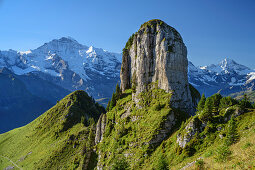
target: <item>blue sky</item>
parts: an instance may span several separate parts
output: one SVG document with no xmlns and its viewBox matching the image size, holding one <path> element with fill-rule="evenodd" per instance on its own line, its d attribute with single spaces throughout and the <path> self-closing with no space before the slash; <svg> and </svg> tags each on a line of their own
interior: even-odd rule
<svg viewBox="0 0 255 170">
<path fill-rule="evenodd" d="M 97 0 L 0 0 L 0 50 L 14 49 L 17 50 L 24 50 L 33 49 L 53 39 L 65 36 L 71 36 L 81 43 L 86 45 L 90 45 L 103 48 L 109 51 L 120 52 L 124 46 L 130 35 L 138 30 L 141 24 L 151 19 L 161 19 L 178 30 L 182 36 L 188 49 L 188 58 L 196 65 L 206 65 L 212 63 L 217 63 L 226 57 L 232 58 L 240 63 L 255 69 L 255 0 L 249 0 L 164 0 Z"/>
</svg>

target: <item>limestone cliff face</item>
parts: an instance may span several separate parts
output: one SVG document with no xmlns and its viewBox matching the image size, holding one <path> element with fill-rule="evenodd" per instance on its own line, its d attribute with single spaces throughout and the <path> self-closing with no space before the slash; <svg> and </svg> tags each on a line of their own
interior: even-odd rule
<svg viewBox="0 0 255 170">
<path fill-rule="evenodd" d="M 158 88 L 163 89 L 168 92 L 172 92 L 173 94 L 171 102 L 172 106 L 178 108 L 188 111 L 192 111 L 192 100 L 189 88 L 187 72 L 188 65 L 187 54 L 187 49 L 180 35 L 176 30 L 160 20 L 151 20 L 151 21 L 144 23 L 138 31 L 132 35 L 123 50 L 123 60 L 120 74 L 121 84 L 121 88 L 123 91 L 131 87 L 136 91 L 135 96 L 149 87 L 147 85 L 153 82 L 158 82 Z"/>
</svg>

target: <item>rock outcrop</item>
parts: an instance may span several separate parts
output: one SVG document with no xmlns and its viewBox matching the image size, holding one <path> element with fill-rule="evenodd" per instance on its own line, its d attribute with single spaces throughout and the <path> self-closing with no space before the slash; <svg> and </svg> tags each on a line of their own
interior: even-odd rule
<svg viewBox="0 0 255 170">
<path fill-rule="evenodd" d="M 195 118 L 191 120 L 187 125 L 183 131 L 183 134 L 177 134 L 177 142 L 181 148 L 184 148 L 188 142 L 190 142 L 192 140 L 196 133 L 200 133 L 204 128 L 206 125 L 207 124 L 203 124 L 198 118 Z"/>
<path fill-rule="evenodd" d="M 106 114 L 102 114 L 99 118 L 99 119 L 97 123 L 96 129 L 95 144 L 97 144 L 101 142 L 103 138 L 103 135 L 105 131 L 106 121 Z"/>
<path fill-rule="evenodd" d="M 163 89 L 167 92 L 171 92 L 173 93 L 171 101 L 172 106 L 187 111 L 192 111 L 192 100 L 189 88 L 187 72 L 188 70 L 187 49 L 180 34 L 176 30 L 160 20 L 151 20 L 151 21 L 144 23 L 138 31 L 130 37 L 123 51 L 122 65 L 120 74 L 122 91 L 131 88 L 135 91 L 134 99 L 139 93 L 147 89 L 149 84 L 153 82 L 157 82 L 158 88 Z"/>
<path fill-rule="evenodd" d="M 173 128 L 176 124 L 176 122 L 177 120 L 175 115 L 173 111 L 166 117 L 166 119 L 162 125 L 162 128 L 158 130 L 158 134 L 153 138 L 152 139 L 149 143 L 150 144 L 158 144 L 164 140 L 169 134 L 173 129 Z"/>
</svg>

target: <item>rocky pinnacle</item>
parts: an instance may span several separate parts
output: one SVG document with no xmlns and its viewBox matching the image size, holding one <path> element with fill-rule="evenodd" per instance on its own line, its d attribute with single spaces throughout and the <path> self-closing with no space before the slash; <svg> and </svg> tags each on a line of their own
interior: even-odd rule
<svg viewBox="0 0 255 170">
<path fill-rule="evenodd" d="M 188 78 L 187 74 L 188 70 L 187 49 L 180 34 L 173 28 L 160 20 L 152 20 L 143 24 L 137 32 L 130 37 L 123 51 L 122 65 L 120 75 L 122 92 L 123 91 L 130 88 L 135 89 L 135 96 L 148 88 L 148 84 L 154 82 L 158 82 L 158 88 L 163 89 L 167 92 L 171 92 L 172 94 L 171 105 L 176 108 L 179 108 L 186 111 L 192 111 L 192 100 L 189 88 Z"/>
</svg>

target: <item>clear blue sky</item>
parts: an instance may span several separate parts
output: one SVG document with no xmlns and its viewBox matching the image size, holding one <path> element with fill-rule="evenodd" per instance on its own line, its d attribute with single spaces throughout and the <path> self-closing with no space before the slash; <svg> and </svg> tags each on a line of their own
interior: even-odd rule
<svg viewBox="0 0 255 170">
<path fill-rule="evenodd" d="M 143 0 L 84 0 L 0 0 L 0 50 L 14 49 L 17 50 L 24 50 L 33 49 L 53 39 L 65 36 L 71 36 L 81 43 L 87 45 L 91 45 L 103 48 L 109 51 L 120 52 L 131 34 L 137 31 L 142 23 L 151 19 L 161 19 L 178 30 L 181 34 L 188 49 L 188 58 L 196 65 L 204 65 L 218 62 L 223 58 L 228 57 L 233 59 L 252 68 L 255 68 L 255 0 Z"/>
</svg>

